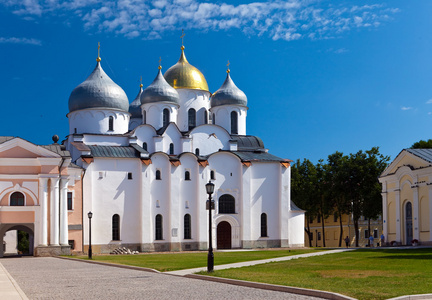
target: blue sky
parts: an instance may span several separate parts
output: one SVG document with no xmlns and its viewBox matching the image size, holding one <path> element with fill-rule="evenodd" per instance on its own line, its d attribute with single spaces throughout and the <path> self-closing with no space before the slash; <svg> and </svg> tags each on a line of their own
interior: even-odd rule
<svg viewBox="0 0 432 300">
<path fill-rule="evenodd" d="M 224 82 L 226 66 L 229 59 L 232 79 L 247 95 L 249 108 L 247 122 L 248 134 L 259 136 L 272 154 L 293 160 L 307 158 L 314 162 L 336 151 L 348 153 L 379 146 L 382 153 L 392 158 L 418 140 L 431 138 L 432 102 L 432 1 L 323 1 L 305 0 L 252 2 L 248 1 L 232 1 L 162 0 L 152 1 L 68 0 L 0 0 L 0 78 L 1 102 L 0 135 L 18 136 L 38 144 L 50 144 L 52 135 L 57 134 L 63 139 L 68 133 L 68 99 L 71 91 L 90 74 L 96 64 L 97 42 L 101 43 L 102 66 L 109 76 L 125 90 L 131 103 L 137 94 L 141 76 L 145 88 L 155 78 L 160 56 L 164 72 L 177 61 L 180 55 L 181 29 L 185 30 L 184 42 L 187 59 L 205 75 L 212 93 Z"/>
</svg>

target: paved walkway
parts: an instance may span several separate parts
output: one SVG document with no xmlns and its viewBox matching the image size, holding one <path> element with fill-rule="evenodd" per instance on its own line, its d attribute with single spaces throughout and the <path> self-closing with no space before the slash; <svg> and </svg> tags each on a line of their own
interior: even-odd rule
<svg viewBox="0 0 432 300">
<path fill-rule="evenodd" d="M 250 266 L 267 263 L 273 262 L 286 261 L 299 258 L 317 256 L 342 252 L 356 250 L 352 248 L 347 249 L 337 249 L 333 250 L 321 251 L 310 253 L 282 257 L 259 260 L 235 263 L 231 264 L 219 265 L 214 266 L 214 270 L 220 270 L 232 268 L 236 268 Z M 164 272 L 167 274 L 183 276 L 207 270 L 204 266 L 203 268 L 199 268 L 180 270 L 168 272 Z"/>
<path fill-rule="evenodd" d="M 318 300 L 319 298 L 270 290 L 260 289 L 217 282 L 208 281 L 130 269 L 121 268 L 78 261 L 48 257 L 23 257 L 2 259 L 0 261 L 4 267 L 0 268 L 0 276 L 10 273 L 25 293 L 31 299 L 139 299 L 258 299 L 285 299 L 302 300 L 313 299 Z M 11 286 L 7 284 L 8 288 L 0 292 L 0 299 L 28 299 L 18 291 L 19 287 L 15 285 Z M 10 275 L 6 275 L 9 281 L 13 280 Z"/>
<path fill-rule="evenodd" d="M 18 285 L 12 277 L 3 266 L 0 261 L 0 299 L 15 300 L 28 299 L 26 295 L 22 291 Z"/>
</svg>

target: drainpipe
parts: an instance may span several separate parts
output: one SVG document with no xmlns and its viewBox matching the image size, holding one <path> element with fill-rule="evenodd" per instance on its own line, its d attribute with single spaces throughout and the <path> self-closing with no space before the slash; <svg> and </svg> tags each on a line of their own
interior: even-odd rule
<svg viewBox="0 0 432 300">
<path fill-rule="evenodd" d="M 81 225 L 82 223 L 82 230 L 81 228 L 82 234 L 82 246 L 81 251 L 84 252 L 84 228 L 83 230 L 84 224 L 84 188 L 83 190 L 84 177 L 86 173 L 86 169 L 84 169 L 83 174 L 81 180 L 81 190 L 82 208 L 82 220 Z"/>
</svg>

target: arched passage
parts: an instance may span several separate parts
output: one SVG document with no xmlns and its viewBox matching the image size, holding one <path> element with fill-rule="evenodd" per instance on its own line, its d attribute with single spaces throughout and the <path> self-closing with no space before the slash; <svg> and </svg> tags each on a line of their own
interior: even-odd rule
<svg viewBox="0 0 432 300">
<path fill-rule="evenodd" d="M 217 226 L 217 249 L 231 249 L 232 247 L 232 232 L 231 225 L 226 221 L 221 221 Z"/>
<path fill-rule="evenodd" d="M 7 232 L 17 231 L 17 235 L 14 236 L 18 236 L 18 231 L 21 231 L 26 233 L 26 237 L 28 240 L 28 253 L 22 253 L 25 255 L 33 255 L 34 253 L 34 225 L 32 224 L 1 224 L 0 227 L 0 257 L 3 257 L 6 246 L 4 237 Z M 18 238 L 17 241 L 18 243 Z M 14 246 L 15 247 L 16 243 Z"/>
<path fill-rule="evenodd" d="M 405 206 L 405 226 L 406 238 L 406 242 L 405 240 L 406 245 L 410 245 L 412 240 L 413 240 L 413 230 L 412 211 L 412 206 L 411 202 L 407 202 Z"/>
</svg>

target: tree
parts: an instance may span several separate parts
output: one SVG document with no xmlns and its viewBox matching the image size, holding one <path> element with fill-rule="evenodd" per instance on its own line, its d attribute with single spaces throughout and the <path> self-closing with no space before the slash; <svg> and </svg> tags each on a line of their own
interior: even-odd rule
<svg viewBox="0 0 432 300">
<path fill-rule="evenodd" d="M 317 213 L 316 199 L 314 191 L 316 168 L 310 161 L 306 159 L 302 162 L 298 159 L 291 169 L 291 194 L 293 202 L 299 207 L 306 211 L 305 215 L 306 219 L 306 226 L 305 230 L 308 236 L 309 240 L 309 246 L 312 247 L 311 235 L 310 228 L 310 219 L 316 217 Z"/>
<path fill-rule="evenodd" d="M 328 198 L 331 202 L 332 207 L 334 208 L 334 212 L 337 216 L 339 220 L 340 233 L 339 236 L 339 247 L 343 246 L 342 245 L 343 237 L 343 228 L 342 215 L 350 213 L 351 209 L 351 203 L 349 199 L 346 195 L 348 191 L 346 187 L 346 172 L 344 172 L 347 159 L 347 156 L 345 156 L 340 152 L 336 152 L 328 156 L 326 167 L 325 178 L 327 185 L 327 190 L 329 194 Z"/>
<path fill-rule="evenodd" d="M 414 143 L 411 147 L 413 149 L 430 148 L 432 148 L 432 139 L 428 139 L 427 141 L 421 140 L 419 141 Z"/>
</svg>

